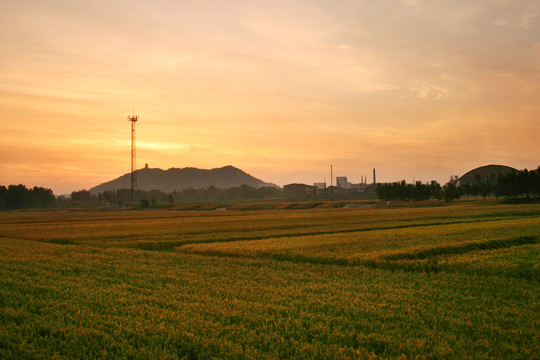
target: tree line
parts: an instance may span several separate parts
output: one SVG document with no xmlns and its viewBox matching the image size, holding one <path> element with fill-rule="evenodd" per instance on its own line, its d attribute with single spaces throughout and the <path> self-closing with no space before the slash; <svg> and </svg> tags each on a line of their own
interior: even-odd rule
<svg viewBox="0 0 540 360">
<path fill-rule="evenodd" d="M 93 194 L 87 190 L 74 191 L 68 196 L 54 196 L 52 190 L 40 187 L 28 188 L 24 185 L 9 185 L 8 187 L 0 185 L 0 210 L 9 210 L 60 207 L 85 207 L 113 205 L 117 206 L 136 205 L 147 207 L 159 204 L 165 204 L 199 202 L 226 201 L 259 200 L 282 197 L 282 189 L 275 187 L 261 187 L 257 188 L 245 185 L 228 188 L 219 188 L 212 186 L 198 189 L 190 188 L 168 193 L 158 190 L 137 190 L 132 194 L 131 189 L 122 189 L 106 191 L 97 194 Z"/>
<path fill-rule="evenodd" d="M 55 197 L 51 189 L 40 187 L 27 188 L 26 185 L 18 185 L 0 186 L 0 210 L 14 210 L 19 209 L 42 208 L 49 208 L 55 205 Z"/>
<path fill-rule="evenodd" d="M 471 184 L 464 184 L 462 187 L 462 193 L 469 196 L 471 195 L 475 197 L 480 195 L 484 198 L 491 194 L 495 195 L 497 197 L 501 197 L 516 198 L 520 197 L 531 198 L 540 198 L 540 166 L 535 170 L 529 171 L 525 169 L 521 171 L 513 171 L 506 174 L 499 174 L 497 178 L 496 182 L 486 181 L 482 181 Z"/>
<path fill-rule="evenodd" d="M 168 193 L 158 190 L 144 191 L 139 189 L 132 194 L 131 189 L 122 189 L 106 191 L 94 195 L 87 190 L 73 191 L 69 197 L 63 196 L 55 197 L 51 189 L 40 187 L 28 188 L 22 184 L 18 185 L 0 186 L 0 210 L 9 210 L 39 208 L 93 206 L 100 206 L 117 203 L 120 207 L 128 204 L 146 207 L 158 204 L 165 204 L 199 202 L 232 201 L 274 199 L 283 197 L 283 189 L 275 187 L 261 187 L 257 188 L 245 185 L 223 189 L 212 186 L 198 189 L 190 188 Z M 501 174 L 497 178 L 496 182 L 484 181 L 478 181 L 473 184 L 464 184 L 459 187 L 451 181 L 443 186 L 434 181 L 428 184 L 417 183 L 413 185 L 403 181 L 391 183 L 377 184 L 376 193 L 378 198 L 385 201 L 400 200 L 408 200 L 421 201 L 432 199 L 451 201 L 458 199 L 464 195 L 485 197 L 492 195 L 499 197 L 517 198 L 521 197 L 530 198 L 540 198 L 540 167 L 532 171 L 524 170 Z"/>
<path fill-rule="evenodd" d="M 222 201 L 260 200 L 264 199 L 277 198 L 282 197 L 282 189 L 275 187 L 261 187 L 257 188 L 245 185 L 227 188 L 218 188 L 212 185 L 205 188 L 189 188 L 168 193 L 158 190 L 153 190 L 147 191 L 141 190 L 137 190 L 132 193 L 130 189 L 108 190 L 97 194 L 93 194 L 86 190 L 75 191 L 71 193 L 71 199 L 72 205 L 91 206 L 97 206 L 105 204 L 116 204 L 122 206 L 128 203 L 135 203 L 145 207 L 161 204 Z"/>
<path fill-rule="evenodd" d="M 450 182 L 441 187 L 438 183 L 434 181 L 430 184 L 423 184 L 418 181 L 415 185 L 408 184 L 404 181 L 391 183 L 377 184 L 376 192 L 379 199 L 386 201 L 397 200 L 407 200 L 422 201 L 432 199 L 451 201 L 458 199 L 463 195 L 472 196 L 476 196 L 480 195 L 485 198 L 490 195 L 513 198 L 523 197 L 528 198 L 540 198 L 540 166 L 537 170 L 529 171 L 527 169 L 520 171 L 515 171 L 505 174 L 500 174 L 497 178 L 496 182 L 484 181 L 477 181 L 472 184 L 465 183 L 461 186 L 457 186 L 454 182 Z"/>
<path fill-rule="evenodd" d="M 451 201 L 460 198 L 461 193 L 458 187 L 453 183 L 448 183 L 442 187 L 440 184 L 435 181 L 428 184 L 422 184 L 420 181 L 415 184 L 408 184 L 403 180 L 399 182 L 389 183 L 377 183 L 376 193 L 378 198 L 385 201 L 401 200 L 425 201 L 432 198 L 440 200 L 444 198 L 447 201 Z"/>
</svg>

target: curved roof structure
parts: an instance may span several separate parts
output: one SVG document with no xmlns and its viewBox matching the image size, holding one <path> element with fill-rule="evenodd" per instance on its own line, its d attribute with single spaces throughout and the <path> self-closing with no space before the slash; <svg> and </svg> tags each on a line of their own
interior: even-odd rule
<svg viewBox="0 0 540 360">
<path fill-rule="evenodd" d="M 495 183 L 499 174 L 505 174 L 518 170 L 511 167 L 502 165 L 488 165 L 479 167 L 472 170 L 461 176 L 457 181 L 457 186 L 468 184 L 472 184 L 480 182 L 488 182 Z"/>
</svg>

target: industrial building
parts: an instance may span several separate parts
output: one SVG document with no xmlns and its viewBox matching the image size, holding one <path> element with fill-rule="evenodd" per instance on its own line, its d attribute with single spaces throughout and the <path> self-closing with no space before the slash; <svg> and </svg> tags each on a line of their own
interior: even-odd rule
<svg viewBox="0 0 540 360">
<path fill-rule="evenodd" d="M 517 172 L 517 170 L 511 167 L 502 165 L 488 165 L 476 168 L 468 172 L 456 180 L 456 186 L 462 186 L 467 184 L 471 185 L 482 182 L 486 183 L 488 182 L 492 183 L 496 183 L 499 175 L 504 175 L 513 172 Z"/>
<path fill-rule="evenodd" d="M 284 197 L 290 199 L 300 200 L 315 199 L 351 199 L 374 198 L 376 186 L 375 177 L 375 169 L 373 169 L 373 184 L 367 184 L 368 179 L 366 175 L 361 177 L 362 181 L 359 183 L 350 183 L 345 175 L 336 177 L 336 185 L 333 185 L 332 165 L 331 168 L 331 177 L 330 186 L 327 187 L 326 178 L 324 182 L 317 182 L 310 185 L 296 183 L 284 185 L 283 189 Z"/>
<path fill-rule="evenodd" d="M 341 176 L 340 177 L 336 177 L 336 185 L 341 188 L 348 189 L 351 187 L 351 183 L 349 183 L 347 177 Z"/>
<path fill-rule="evenodd" d="M 326 182 L 316 182 L 318 183 L 313 183 L 313 187 L 314 185 L 318 190 L 322 190 L 326 188 L 327 186 L 326 187 Z"/>
<path fill-rule="evenodd" d="M 314 197 L 317 195 L 317 187 L 304 184 L 293 183 L 293 184 L 284 185 L 283 191 L 285 198 L 294 199 L 302 199 Z"/>
</svg>

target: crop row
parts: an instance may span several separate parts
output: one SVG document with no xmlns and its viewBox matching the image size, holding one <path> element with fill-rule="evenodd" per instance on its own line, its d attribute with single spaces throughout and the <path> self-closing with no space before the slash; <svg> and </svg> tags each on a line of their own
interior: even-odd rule
<svg viewBox="0 0 540 360">
<path fill-rule="evenodd" d="M 86 245 L 102 247 L 134 247 L 144 249 L 169 249 L 183 244 L 243 240 L 254 240 L 275 237 L 334 234 L 382 229 L 399 229 L 418 226 L 473 222 L 479 222 L 527 217 L 538 217 L 540 211 L 536 205 L 487 207 L 463 205 L 448 207 L 437 207 L 426 209 L 362 209 L 356 208 L 300 210 L 296 211 L 198 212 L 149 211 L 97 212 L 80 213 L 62 212 L 28 213 L 0 213 L 0 236 L 30 240 L 49 241 L 57 243 Z"/>
<path fill-rule="evenodd" d="M 401 228 L 389 228 L 329 234 L 288 237 L 274 237 L 265 239 L 185 245 L 177 247 L 176 251 L 182 253 L 193 253 L 202 255 L 259 258 L 323 264 L 360 265 L 394 270 L 399 269 L 406 270 L 425 271 L 451 270 L 459 257 L 461 262 L 472 253 L 504 248 L 512 248 L 530 244 L 538 244 L 540 229 L 540 218 L 529 218 L 497 220 L 436 224 L 426 224 Z M 540 270 L 533 258 L 525 264 L 521 263 L 515 276 L 538 280 Z M 539 246 L 532 246 L 531 251 L 535 251 Z M 493 274 L 496 270 L 483 272 Z M 509 275 L 513 272 L 500 272 Z"/>
<path fill-rule="evenodd" d="M 243 358 L 264 359 L 293 358 L 317 359 L 326 358 L 482 358 L 534 358 L 539 352 L 534 321 L 538 314 L 538 293 L 536 284 L 517 279 L 486 278 L 452 273 L 427 274 L 404 272 L 391 272 L 361 267 L 349 267 L 240 258 L 213 258 L 188 254 L 148 252 L 131 249 L 105 249 L 77 246 L 63 246 L 41 242 L 0 239 L 0 358 Z"/>
</svg>

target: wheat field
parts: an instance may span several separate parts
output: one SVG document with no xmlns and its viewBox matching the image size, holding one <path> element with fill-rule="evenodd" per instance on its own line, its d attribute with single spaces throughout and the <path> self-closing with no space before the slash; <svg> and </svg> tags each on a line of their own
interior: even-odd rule
<svg viewBox="0 0 540 360">
<path fill-rule="evenodd" d="M 86 211 L 1 212 L 0 218 L 0 359 L 120 358 L 159 359 L 326 359 L 330 358 L 357 359 L 396 358 L 442 359 L 485 358 L 532 359 L 539 357 L 540 204 L 507 205 L 469 202 L 443 206 L 386 208 L 370 207 L 252 209 L 219 211 L 204 210 Z"/>
</svg>

